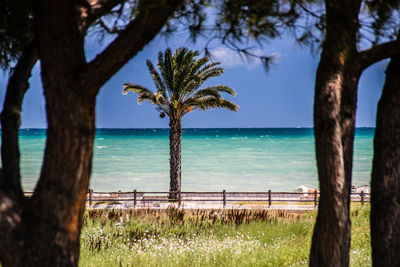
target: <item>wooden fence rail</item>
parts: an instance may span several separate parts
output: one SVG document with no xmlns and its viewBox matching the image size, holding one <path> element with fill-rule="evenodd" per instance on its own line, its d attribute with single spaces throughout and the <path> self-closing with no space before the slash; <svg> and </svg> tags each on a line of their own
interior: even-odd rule
<svg viewBox="0 0 400 267">
<path fill-rule="evenodd" d="M 87 196 L 87 201 L 90 208 L 106 203 L 110 205 L 115 204 L 122 204 L 126 207 L 131 208 L 158 206 L 162 203 L 168 205 L 177 203 L 179 208 L 183 205 L 190 206 L 201 204 L 222 205 L 222 208 L 226 208 L 229 202 L 232 205 L 240 205 L 253 204 L 264 205 L 271 209 L 272 204 L 282 204 L 313 205 L 313 208 L 317 208 L 319 199 L 319 191 L 309 192 L 273 192 L 270 190 L 263 192 L 228 192 L 225 190 L 218 192 L 170 192 L 166 191 L 162 192 L 142 192 L 135 189 L 131 192 L 95 192 L 89 188 Z M 351 202 L 360 202 L 363 207 L 365 203 L 370 201 L 370 194 L 363 191 L 360 193 L 350 193 Z M 172 195 L 178 196 L 173 199 L 168 197 Z"/>
</svg>

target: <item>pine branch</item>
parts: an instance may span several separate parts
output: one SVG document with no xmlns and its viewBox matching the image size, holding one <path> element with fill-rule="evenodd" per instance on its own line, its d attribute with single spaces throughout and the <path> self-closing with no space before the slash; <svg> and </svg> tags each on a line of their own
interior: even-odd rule
<svg viewBox="0 0 400 267">
<path fill-rule="evenodd" d="M 400 39 L 397 40 L 383 43 L 372 47 L 363 51 L 359 52 L 359 56 L 361 64 L 361 67 L 363 70 L 367 68 L 371 65 L 381 60 L 395 56 L 400 54 Z"/>
<path fill-rule="evenodd" d="M 83 68 L 80 78 L 81 88 L 87 88 L 92 94 L 96 95 L 99 91 L 100 87 L 149 42 L 154 38 L 174 12 L 182 2 L 182 0 L 166 0 L 162 2 L 156 0 L 140 1 L 138 15 L 118 36 L 105 50 Z"/>
</svg>

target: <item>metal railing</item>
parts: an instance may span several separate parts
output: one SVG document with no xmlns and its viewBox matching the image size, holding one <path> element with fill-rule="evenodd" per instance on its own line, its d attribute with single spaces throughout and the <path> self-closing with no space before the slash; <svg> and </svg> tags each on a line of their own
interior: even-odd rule
<svg viewBox="0 0 400 267">
<path fill-rule="evenodd" d="M 219 203 L 223 208 L 227 207 L 228 203 L 232 203 L 236 205 L 258 203 L 271 209 L 272 203 L 296 203 L 299 205 L 308 205 L 312 203 L 313 207 L 317 208 L 319 200 L 319 191 L 307 192 L 273 192 L 270 190 L 263 192 L 228 192 L 225 190 L 217 192 L 191 192 L 169 191 L 159 192 L 161 191 L 147 192 L 134 190 L 130 192 L 95 192 L 89 188 L 87 196 L 87 201 L 90 208 L 99 203 L 114 202 L 130 204 L 126 206 L 134 208 L 141 207 L 152 204 L 158 203 L 177 203 L 179 208 L 184 203 L 204 204 L 207 203 Z M 359 202 L 363 207 L 365 203 L 370 201 L 370 194 L 363 191 L 359 193 L 350 193 L 351 202 Z M 172 198 L 170 196 L 177 196 Z"/>
</svg>

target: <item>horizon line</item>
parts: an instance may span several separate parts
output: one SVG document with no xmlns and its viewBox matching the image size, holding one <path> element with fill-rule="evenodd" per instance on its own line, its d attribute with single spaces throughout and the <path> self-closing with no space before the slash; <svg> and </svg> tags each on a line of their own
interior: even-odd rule
<svg viewBox="0 0 400 267">
<path fill-rule="evenodd" d="M 182 127 L 182 129 L 314 129 L 314 127 L 308 126 L 298 126 L 294 127 Z M 131 128 L 127 127 L 119 127 L 115 128 L 111 127 L 98 127 L 100 128 L 96 128 L 96 130 L 111 129 L 127 130 L 132 129 L 169 129 L 169 127 L 135 127 Z M 47 128 L 28 127 L 26 128 L 21 128 L 18 130 L 26 130 L 31 129 L 46 130 Z M 358 127 L 354 127 L 357 129 L 364 128 L 376 128 L 376 126 L 362 126 Z M 0 130 L 2 129 L 0 126 Z"/>
</svg>

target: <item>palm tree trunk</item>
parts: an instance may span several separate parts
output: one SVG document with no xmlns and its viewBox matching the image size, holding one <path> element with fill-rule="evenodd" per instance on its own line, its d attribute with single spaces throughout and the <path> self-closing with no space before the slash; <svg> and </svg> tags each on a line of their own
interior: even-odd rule
<svg viewBox="0 0 400 267">
<path fill-rule="evenodd" d="M 169 123 L 170 131 L 169 139 L 170 143 L 170 192 L 175 192 L 169 194 L 169 199 L 177 199 L 177 195 L 176 192 L 181 192 L 181 143 L 182 131 L 181 120 L 179 117 L 178 119 L 174 118 L 170 118 L 170 125 Z"/>
<path fill-rule="evenodd" d="M 400 266 L 400 162 L 400 57 L 394 57 L 387 68 L 386 73 L 386 79 L 381 98 L 378 105 L 376 126 L 374 142 L 374 154 L 371 184 L 371 228 L 372 258 L 374 266 Z"/>
</svg>

